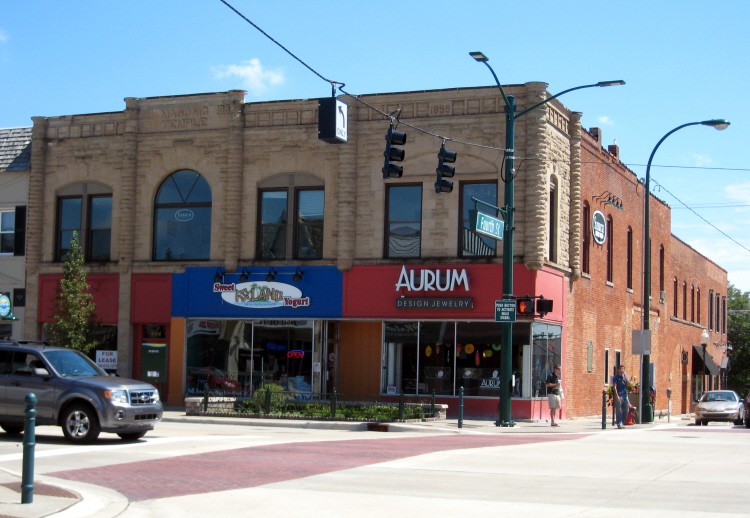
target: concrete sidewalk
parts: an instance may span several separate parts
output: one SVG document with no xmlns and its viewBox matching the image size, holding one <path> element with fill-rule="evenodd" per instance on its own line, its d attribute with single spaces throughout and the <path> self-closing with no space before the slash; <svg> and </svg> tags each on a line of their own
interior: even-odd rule
<svg viewBox="0 0 750 518">
<path fill-rule="evenodd" d="M 265 419 L 233 417 L 188 416 L 183 409 L 171 409 L 164 412 L 163 421 L 202 424 L 214 423 L 243 426 L 363 431 L 450 434 L 515 434 L 522 433 L 565 434 L 569 433 L 584 434 L 613 432 L 618 433 L 623 432 L 611 425 L 611 417 L 607 419 L 606 430 L 602 428 L 601 417 L 591 417 L 559 421 L 560 426 L 552 428 L 547 421 L 518 421 L 514 427 L 497 427 L 491 420 L 464 420 L 460 429 L 455 419 L 393 423 L 370 423 L 335 421 L 316 421 L 285 419 Z M 49 516 L 66 517 L 100 516 L 104 514 L 114 516 L 127 509 L 128 503 L 124 496 L 108 488 L 36 475 L 31 503 L 22 504 L 21 482 L 23 474 L 0 469 L 0 517 L 36 518 Z M 666 425 L 675 426 L 685 426 L 692 424 L 691 415 L 677 415 L 670 418 L 656 418 L 653 424 L 627 426 L 634 429 Z"/>
</svg>

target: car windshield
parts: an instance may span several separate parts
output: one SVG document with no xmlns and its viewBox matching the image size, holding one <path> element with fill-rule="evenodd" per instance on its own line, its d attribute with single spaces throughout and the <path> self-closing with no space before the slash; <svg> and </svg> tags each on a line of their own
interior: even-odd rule
<svg viewBox="0 0 750 518">
<path fill-rule="evenodd" d="M 709 402 L 722 401 L 729 401 L 733 402 L 737 400 L 732 392 L 709 392 L 704 395 L 703 401 Z"/>
<path fill-rule="evenodd" d="M 106 372 L 81 353 L 73 350 L 55 350 L 46 352 L 45 356 L 54 369 L 63 377 L 72 376 L 107 376 Z"/>
</svg>

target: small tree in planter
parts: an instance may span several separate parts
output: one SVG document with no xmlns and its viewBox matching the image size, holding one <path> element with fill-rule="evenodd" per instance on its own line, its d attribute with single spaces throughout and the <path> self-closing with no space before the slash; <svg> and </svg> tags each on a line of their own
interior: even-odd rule
<svg viewBox="0 0 750 518">
<path fill-rule="evenodd" d="M 95 327 L 94 316 L 95 306 L 84 266 L 84 258 L 81 250 L 77 232 L 74 231 L 71 239 L 70 248 L 64 258 L 63 271 L 63 276 L 57 289 L 55 304 L 54 322 L 47 328 L 47 336 L 50 342 L 59 346 L 78 350 L 86 354 L 98 344 L 92 337 L 92 332 Z"/>
</svg>

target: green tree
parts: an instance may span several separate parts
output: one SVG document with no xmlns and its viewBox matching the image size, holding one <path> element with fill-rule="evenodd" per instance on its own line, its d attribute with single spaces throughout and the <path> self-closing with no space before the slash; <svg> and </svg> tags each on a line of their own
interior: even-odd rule
<svg viewBox="0 0 750 518">
<path fill-rule="evenodd" d="M 728 378 L 729 387 L 744 396 L 750 384 L 750 292 L 742 292 L 729 283 L 728 290 L 729 308 L 727 341 L 733 346 L 730 352 L 730 368 Z"/>
<path fill-rule="evenodd" d="M 87 353 L 96 346 L 96 342 L 92 338 L 92 332 L 95 327 L 94 316 L 95 306 L 84 266 L 84 260 L 79 241 L 77 232 L 73 232 L 69 250 L 64 259 L 63 272 L 63 277 L 57 290 L 55 305 L 54 323 L 49 326 L 47 336 L 53 344 Z"/>
</svg>

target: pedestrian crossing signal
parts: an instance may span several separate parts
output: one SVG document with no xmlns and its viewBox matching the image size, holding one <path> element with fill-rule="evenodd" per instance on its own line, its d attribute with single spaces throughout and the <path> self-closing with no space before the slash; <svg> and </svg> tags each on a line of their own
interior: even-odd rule
<svg viewBox="0 0 750 518">
<path fill-rule="evenodd" d="M 516 304 L 517 314 L 520 316 L 529 316 L 534 315 L 535 311 L 534 298 L 528 297 L 521 297 L 516 300 Z"/>
</svg>

